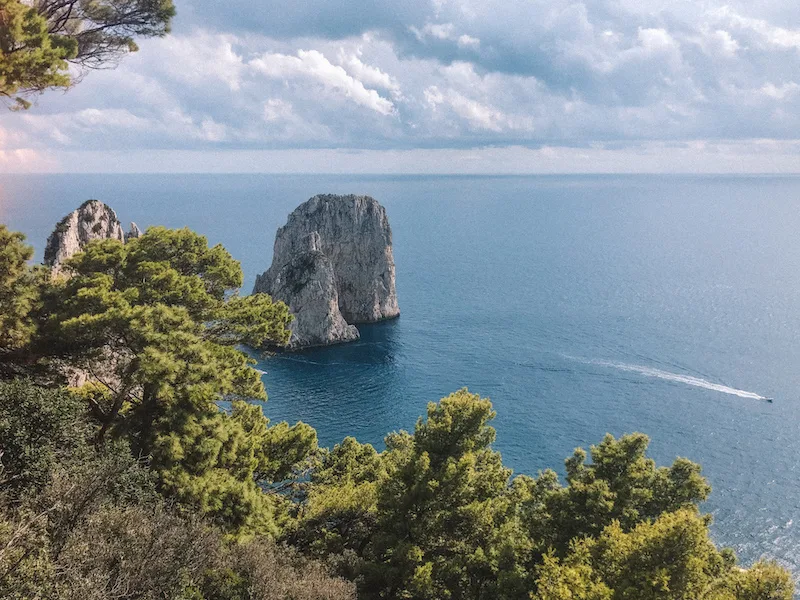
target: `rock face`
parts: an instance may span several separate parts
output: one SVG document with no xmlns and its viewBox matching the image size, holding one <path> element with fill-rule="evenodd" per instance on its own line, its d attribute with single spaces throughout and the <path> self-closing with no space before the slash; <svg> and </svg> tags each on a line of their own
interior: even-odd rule
<svg viewBox="0 0 800 600">
<path fill-rule="evenodd" d="M 100 239 L 115 239 L 125 242 L 125 237 L 122 226 L 114 211 L 105 204 L 97 200 L 89 200 L 59 222 L 54 231 L 48 238 L 44 254 L 44 264 L 52 267 L 54 272 L 60 271 L 64 262 L 75 254 L 81 251 L 90 241 Z"/>
<path fill-rule="evenodd" d="M 129 232 L 125 236 L 125 241 L 132 239 L 138 238 L 142 236 L 142 232 L 141 231 L 135 222 L 131 222 Z"/>
<path fill-rule="evenodd" d="M 317 346 L 351 341 L 359 339 L 359 333 L 355 326 L 348 324 L 341 314 L 339 307 L 340 298 L 336 286 L 336 278 L 332 264 L 325 254 L 318 249 L 319 235 L 314 233 L 306 237 L 307 247 L 294 255 L 273 274 L 269 284 L 270 293 L 274 298 L 286 301 L 295 317 L 290 327 L 292 331 L 290 347 L 297 348 Z M 255 286 L 265 285 L 263 275 Z"/>
<path fill-rule="evenodd" d="M 396 291 L 391 229 L 384 208 L 373 198 L 365 196 L 319 195 L 302 204 L 290 214 L 286 225 L 278 230 L 275 240 L 273 262 L 269 270 L 257 278 L 254 292 L 263 292 L 287 303 L 296 319 L 293 325 L 292 348 L 331 344 L 357 339 L 358 333 L 352 324 L 373 322 L 396 317 L 399 313 Z"/>
</svg>

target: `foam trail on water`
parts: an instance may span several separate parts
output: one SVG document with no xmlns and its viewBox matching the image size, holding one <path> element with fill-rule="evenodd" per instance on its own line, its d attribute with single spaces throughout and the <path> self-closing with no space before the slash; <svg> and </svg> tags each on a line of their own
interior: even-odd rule
<svg viewBox="0 0 800 600">
<path fill-rule="evenodd" d="M 744 398 L 756 400 L 766 400 L 767 398 L 756 393 L 734 388 L 720 384 L 714 383 L 698 377 L 674 373 L 655 368 L 645 366 L 601 360 L 583 360 L 572 357 L 567 357 L 588 364 L 608 367 L 627 372 L 637 373 L 644 376 L 651 377 L 702 388 Z"/>
</svg>

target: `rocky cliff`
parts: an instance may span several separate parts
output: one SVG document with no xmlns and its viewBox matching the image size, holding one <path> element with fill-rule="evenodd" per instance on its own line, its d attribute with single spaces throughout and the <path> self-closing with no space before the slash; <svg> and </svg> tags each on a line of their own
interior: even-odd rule
<svg viewBox="0 0 800 600">
<path fill-rule="evenodd" d="M 290 327 L 292 331 L 289 347 L 295 349 L 353 341 L 359 339 L 359 333 L 355 326 L 348 324 L 340 312 L 336 278 L 332 264 L 325 254 L 319 250 L 319 235 L 314 233 L 306 237 L 306 249 L 297 251 L 288 261 L 270 275 L 269 284 L 263 275 L 257 279 L 256 288 L 269 286 L 269 292 L 274 298 L 282 300 L 288 304 L 295 318 Z"/>
<path fill-rule="evenodd" d="M 295 348 L 336 343 L 357 338 L 357 330 L 351 324 L 373 322 L 396 317 L 399 313 L 396 291 L 391 229 L 384 208 L 373 198 L 366 196 L 319 195 L 302 204 L 290 214 L 286 225 L 280 228 L 276 235 L 272 265 L 268 271 L 258 277 L 254 291 L 266 293 L 287 303 L 296 318 L 290 346 Z"/>
<path fill-rule="evenodd" d="M 53 268 L 53 272 L 59 272 L 62 268 L 63 263 L 75 254 L 81 251 L 91 240 L 106 239 L 116 239 L 123 242 L 128 239 L 142 235 L 135 223 L 131 223 L 131 231 L 126 236 L 114 210 L 102 202 L 95 200 L 88 200 L 77 209 L 62 219 L 48 238 L 44 254 L 44 264 Z"/>
</svg>

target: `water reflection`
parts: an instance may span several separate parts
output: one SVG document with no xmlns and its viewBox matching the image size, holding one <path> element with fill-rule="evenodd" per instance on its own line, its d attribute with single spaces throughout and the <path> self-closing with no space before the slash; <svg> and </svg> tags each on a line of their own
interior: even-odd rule
<svg viewBox="0 0 800 600">
<path fill-rule="evenodd" d="M 399 318 L 375 324 L 358 325 L 359 332 L 362 337 L 357 342 L 320 348 L 314 348 L 299 352 L 289 353 L 279 353 L 269 357 L 260 364 L 267 364 L 286 361 L 293 363 L 292 368 L 297 370 L 299 365 L 332 366 L 351 366 L 375 364 L 390 365 L 396 361 L 398 350 L 398 337 L 397 330 L 400 322 Z"/>
<path fill-rule="evenodd" d="M 394 392 L 403 388 L 403 371 L 400 367 L 402 319 L 396 319 L 376 324 L 360 325 L 361 340 L 352 343 L 291 353 L 278 353 L 258 358 L 257 368 L 264 372 L 263 379 L 271 401 L 265 406 L 265 413 L 273 420 L 302 420 L 317 428 L 321 444 L 328 445 L 339 442 L 343 431 L 375 441 L 375 426 L 381 427 L 382 434 L 406 423 L 397 420 L 398 412 Z"/>
</svg>

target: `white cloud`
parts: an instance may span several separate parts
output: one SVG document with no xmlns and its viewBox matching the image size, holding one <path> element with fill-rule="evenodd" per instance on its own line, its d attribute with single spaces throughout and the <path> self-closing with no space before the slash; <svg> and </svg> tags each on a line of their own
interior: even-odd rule
<svg viewBox="0 0 800 600">
<path fill-rule="evenodd" d="M 79 127 L 91 128 L 130 129 L 142 128 L 147 125 L 147 121 L 135 115 L 127 109 L 102 109 L 90 108 L 74 113 L 74 124 Z"/>
<path fill-rule="evenodd" d="M 428 22 L 421 28 L 414 26 L 409 26 L 409 31 L 411 31 L 418 41 L 424 42 L 428 39 L 433 39 L 441 41 L 451 41 L 456 42 L 457 46 L 461 48 L 479 49 L 481 42 L 479 38 L 464 33 L 458 34 L 454 23 L 432 23 Z"/>
<path fill-rule="evenodd" d="M 0 126 L 0 172 L 9 173 L 18 173 L 39 172 L 58 171 L 60 167 L 59 163 L 51 156 L 49 152 L 27 147 L 28 141 L 26 136 L 15 131 L 10 131 Z M 3 202 L 0 200 L 0 221 L 3 216 Z"/>
<path fill-rule="evenodd" d="M 225 125 L 216 122 L 210 118 L 204 118 L 200 124 L 199 131 L 201 138 L 207 141 L 214 142 L 219 142 L 225 140 L 227 136 L 227 129 Z"/>
<path fill-rule="evenodd" d="M 28 132 L 28 139 L 20 142 L 21 145 L 28 144 L 35 133 L 41 133 L 61 146 L 82 147 L 88 137 L 107 143 L 112 140 L 121 140 L 127 144 L 141 140 L 141 136 L 158 138 L 176 141 L 181 140 L 197 140 L 209 142 L 222 142 L 228 138 L 228 127 L 208 116 L 196 119 L 179 109 L 172 109 L 146 117 L 138 116 L 125 109 L 98 109 L 90 108 L 72 112 L 66 112 L 50 115 L 26 114 L 21 117 Z"/>
<path fill-rule="evenodd" d="M 702 36 L 700 42 L 704 49 L 711 54 L 727 58 L 731 58 L 735 56 L 740 48 L 739 42 L 731 36 L 730 32 L 720 29 L 711 31 L 706 28 L 701 30 Z"/>
<path fill-rule="evenodd" d="M 273 139 L 291 141 L 295 143 L 306 141 L 315 141 L 331 139 L 332 135 L 330 131 L 326 126 L 307 122 L 301 115 L 297 114 L 292 103 L 278 98 L 269 98 L 263 105 L 263 119 L 267 127 L 266 134 Z"/>
<path fill-rule="evenodd" d="M 392 101 L 382 97 L 376 90 L 366 88 L 362 82 L 349 75 L 345 69 L 332 63 L 318 50 L 299 50 L 296 57 L 278 53 L 266 53 L 249 63 L 250 67 L 271 78 L 288 79 L 299 77 L 310 79 L 322 84 L 326 89 L 332 90 L 345 96 L 357 104 L 384 115 L 392 115 L 395 111 Z"/>
<path fill-rule="evenodd" d="M 116 70 L 93 72 L 66 94 L 47 94 L 27 113 L 0 113 L 0 124 L 7 140 L 2 149 L 147 149 L 215 150 L 314 147 L 370 148 L 449 147 L 519 144 L 586 147 L 609 140 L 625 146 L 646 139 L 663 141 L 778 138 L 800 138 L 800 61 L 800 30 L 793 27 L 790 10 L 767 10 L 765 1 L 749 6 L 741 0 L 711 0 L 701 3 L 676 3 L 665 0 L 553 0 L 549 1 L 449 0 L 408 0 L 387 12 L 379 0 L 367 0 L 347 19 L 337 17 L 330 5 L 315 7 L 301 3 L 276 12 L 259 30 L 232 18 L 233 9 L 212 6 L 211 0 L 192 0 L 192 5 L 221 18 L 215 30 L 188 26 L 178 17 L 175 34 L 146 42 Z"/>
<path fill-rule="evenodd" d="M 50 137 L 60 145 L 67 145 L 71 143 L 70 137 L 64 134 L 59 128 L 55 127 L 50 131 Z"/>
<path fill-rule="evenodd" d="M 533 130 L 533 124 L 532 119 L 507 114 L 493 106 L 487 105 L 466 96 L 452 89 L 448 89 L 443 92 L 436 86 L 431 86 L 425 90 L 424 95 L 426 101 L 433 110 L 437 110 L 441 106 L 447 106 L 458 116 L 468 122 L 471 127 L 481 130 L 486 130 L 499 133 L 505 130 Z"/>
<path fill-rule="evenodd" d="M 761 87 L 759 91 L 764 95 L 773 99 L 779 100 L 783 100 L 797 93 L 800 89 L 800 85 L 794 82 L 789 82 L 778 86 L 773 83 L 768 83 Z"/>
<path fill-rule="evenodd" d="M 93 133 L 104 132 L 128 132 L 134 130 L 146 130 L 149 125 L 147 120 L 136 116 L 126 109 L 105 109 L 87 108 L 87 109 L 50 116 L 34 114 L 24 114 L 21 118 L 30 133 L 41 132 L 60 145 L 68 145 L 74 143 L 80 143 L 81 136 L 89 132 Z"/>
<path fill-rule="evenodd" d="M 0 150 L 0 172 L 11 173 L 50 172 L 56 172 L 60 170 L 59 162 L 47 154 L 37 150 L 28 148 L 20 148 L 12 150 Z"/>
<path fill-rule="evenodd" d="M 414 34 L 418 40 L 422 41 L 427 37 L 431 37 L 442 40 L 454 39 L 454 32 L 455 28 L 452 23 L 442 23 L 438 24 L 428 23 L 421 29 L 412 26 L 410 29 Z"/>
<path fill-rule="evenodd" d="M 670 51 L 676 48 L 678 45 L 675 39 L 663 28 L 640 28 L 637 35 L 638 41 L 642 48 L 649 52 L 657 52 Z"/>
<path fill-rule="evenodd" d="M 283 121 L 292 118 L 294 115 L 291 103 L 286 102 L 280 99 L 275 98 L 273 99 L 269 99 L 264 105 L 264 119 L 268 122 Z"/>
<path fill-rule="evenodd" d="M 361 52 L 359 48 L 357 53 L 347 53 L 344 48 L 340 48 L 338 58 L 339 65 L 343 67 L 354 79 L 359 80 L 365 85 L 386 90 L 396 99 L 402 98 L 402 93 L 398 81 L 393 77 L 376 67 L 363 63 L 360 57 Z"/>
<path fill-rule="evenodd" d="M 208 85 L 210 81 L 221 81 L 232 91 L 239 91 L 241 84 L 241 80 L 244 63 L 242 56 L 234 50 L 235 36 L 229 35 L 213 35 L 207 32 L 199 31 L 190 36 L 169 36 L 159 41 L 163 55 L 169 56 L 169 60 L 158 60 L 153 67 L 167 73 L 170 77 L 193 85 L 202 84 Z"/>
<path fill-rule="evenodd" d="M 765 43 L 779 47 L 800 49 L 800 29 L 790 29 L 774 25 L 763 19 L 744 16 L 727 6 L 711 11 L 713 16 L 727 21 L 734 26 L 744 30 L 749 30 L 757 34 Z"/>
<path fill-rule="evenodd" d="M 478 48 L 480 45 L 480 39 L 466 34 L 463 34 L 458 37 L 457 42 L 458 46 L 464 48 Z"/>
</svg>

